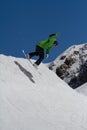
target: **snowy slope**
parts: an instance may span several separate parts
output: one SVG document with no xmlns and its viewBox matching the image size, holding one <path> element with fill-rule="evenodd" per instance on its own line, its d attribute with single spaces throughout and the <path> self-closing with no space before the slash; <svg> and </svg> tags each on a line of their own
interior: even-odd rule
<svg viewBox="0 0 87 130">
<path fill-rule="evenodd" d="M 49 66 L 50 69 L 52 70 L 61 78 L 73 88 L 76 88 L 83 84 L 87 82 L 87 42 L 86 44 L 76 45 L 69 47 L 64 53 L 57 57 L 58 58 L 54 60 Z"/>
<path fill-rule="evenodd" d="M 86 96 L 87 96 L 87 83 L 84 84 L 80 86 L 80 87 L 76 89 L 76 91 Z"/>
<path fill-rule="evenodd" d="M 25 59 L 21 58 L 9 57 L 2 55 L 0 55 L 0 130 L 87 130 L 87 98 L 86 98 L 70 88 L 66 83 L 56 76 L 57 75 L 42 64 L 39 67 L 38 71 Z"/>
</svg>

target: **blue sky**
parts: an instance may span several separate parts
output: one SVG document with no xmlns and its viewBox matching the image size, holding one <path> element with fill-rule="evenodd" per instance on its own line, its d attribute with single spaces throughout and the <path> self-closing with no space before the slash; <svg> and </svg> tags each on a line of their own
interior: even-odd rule
<svg viewBox="0 0 87 130">
<path fill-rule="evenodd" d="M 14 56 L 19 57 L 23 57 L 23 53 L 20 51 L 24 49 L 27 53 L 35 50 L 35 45 L 40 41 L 48 38 L 49 34 L 54 33 L 59 33 L 62 35 L 57 39 L 59 42 L 59 46 L 55 48 L 51 49 L 50 56 L 49 58 L 44 60 L 44 62 L 49 62 L 53 60 L 70 46 L 76 44 L 86 43 L 87 41 L 87 0 L 38 0 L 3 0 L 5 1 L 0 1 L 0 53 L 2 54 Z"/>
</svg>

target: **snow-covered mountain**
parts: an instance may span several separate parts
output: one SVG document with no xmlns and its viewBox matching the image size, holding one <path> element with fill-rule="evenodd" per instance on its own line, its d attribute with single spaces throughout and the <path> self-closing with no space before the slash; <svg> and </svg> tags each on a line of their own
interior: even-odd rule
<svg viewBox="0 0 87 130">
<path fill-rule="evenodd" d="M 51 71 L 43 64 L 40 65 L 38 70 L 37 70 L 30 64 L 28 60 L 21 58 L 10 57 L 2 55 L 0 55 L 0 130 L 86 130 L 87 128 L 87 99 L 85 96 L 81 95 L 71 88 L 63 81 L 53 72 Z"/>
<path fill-rule="evenodd" d="M 83 84 L 87 82 L 87 42 L 86 44 L 76 45 L 72 46 L 69 48 L 49 65 L 49 68 L 52 70 L 61 78 L 73 88 L 76 88 Z"/>
</svg>

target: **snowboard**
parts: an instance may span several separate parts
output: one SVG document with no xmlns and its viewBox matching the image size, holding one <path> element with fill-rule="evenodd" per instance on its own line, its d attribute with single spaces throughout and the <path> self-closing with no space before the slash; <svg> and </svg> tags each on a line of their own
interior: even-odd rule
<svg viewBox="0 0 87 130">
<path fill-rule="evenodd" d="M 22 51 L 25 57 L 35 69 L 39 69 L 35 66 L 34 65 L 31 60 L 27 57 L 27 55 L 23 49 Z"/>
</svg>

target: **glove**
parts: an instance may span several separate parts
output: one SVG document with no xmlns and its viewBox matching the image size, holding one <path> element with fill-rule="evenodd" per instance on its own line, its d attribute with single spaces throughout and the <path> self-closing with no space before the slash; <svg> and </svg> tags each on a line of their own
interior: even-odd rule
<svg viewBox="0 0 87 130">
<path fill-rule="evenodd" d="M 49 54 L 46 54 L 46 58 L 50 57 L 49 56 Z"/>
</svg>

